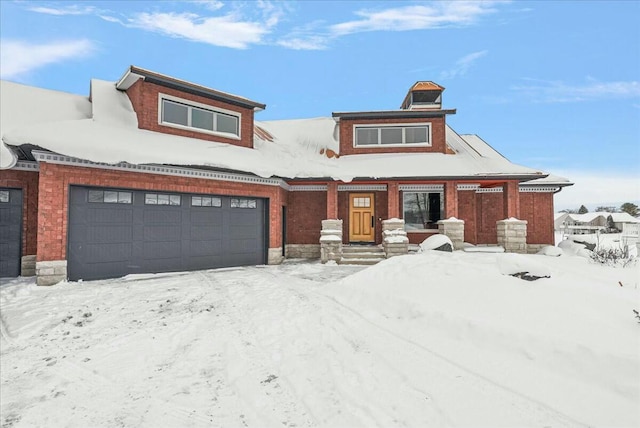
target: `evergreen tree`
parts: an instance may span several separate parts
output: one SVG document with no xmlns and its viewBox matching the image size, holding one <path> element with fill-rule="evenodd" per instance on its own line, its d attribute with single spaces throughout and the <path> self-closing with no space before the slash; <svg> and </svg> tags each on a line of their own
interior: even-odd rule
<svg viewBox="0 0 640 428">
<path fill-rule="evenodd" d="M 639 213 L 637 205 L 629 202 L 625 202 L 627 203 L 622 204 L 620 208 L 621 212 L 626 212 L 632 216 L 636 217 Z"/>
<path fill-rule="evenodd" d="M 583 205 L 581 205 L 578 211 L 578 214 L 584 214 L 589 212 L 589 210 Z"/>
</svg>

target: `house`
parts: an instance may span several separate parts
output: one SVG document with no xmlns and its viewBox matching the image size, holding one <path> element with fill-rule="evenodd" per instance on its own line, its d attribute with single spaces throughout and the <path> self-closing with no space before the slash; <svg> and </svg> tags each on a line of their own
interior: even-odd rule
<svg viewBox="0 0 640 428">
<path fill-rule="evenodd" d="M 584 234 L 592 234 L 601 231 L 616 231 L 620 232 L 626 229 L 634 228 L 636 224 L 640 223 L 640 219 L 636 218 L 625 212 L 620 212 L 616 213 L 610 212 L 590 212 L 585 214 L 567 213 L 559 213 L 555 218 L 555 230 L 567 234 L 573 234 L 577 235 Z"/>
<path fill-rule="evenodd" d="M 503 245 L 509 251 L 527 252 L 554 242 L 553 195 L 571 182 L 544 172 L 511 163 L 476 135 L 459 135 L 445 121 L 457 110 L 441 108 L 444 88 L 433 82 L 418 82 L 411 87 L 398 110 L 335 112 L 330 117 L 258 122 L 253 116 L 267 106 L 262 103 L 131 65 L 116 83 L 92 79 L 88 98 L 4 81 L 1 88 L 0 203 L 1 264 L 0 277 L 35 274 L 39 285 L 48 285 L 67 278 L 71 280 L 115 277 L 131 273 L 174 271 L 281 262 L 286 257 L 321 257 L 340 261 L 344 244 L 383 245 L 388 256 L 405 252 L 409 243 L 418 243 L 434 233 L 446 233 L 460 249 L 463 241 L 477 245 Z"/>
</svg>

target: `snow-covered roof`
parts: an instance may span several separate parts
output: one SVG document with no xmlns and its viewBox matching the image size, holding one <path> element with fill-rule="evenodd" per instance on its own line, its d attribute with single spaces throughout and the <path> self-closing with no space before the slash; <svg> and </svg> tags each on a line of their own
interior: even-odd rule
<svg viewBox="0 0 640 428">
<path fill-rule="evenodd" d="M 544 172 L 511 163 L 477 136 L 461 136 L 448 126 L 446 132 L 447 145 L 457 154 L 429 153 L 367 154 L 336 157 L 327 156 L 328 151 L 339 152 L 339 131 L 335 120 L 330 117 L 308 119 L 255 122 L 254 149 L 139 129 L 136 116 L 126 93 L 116 90 L 116 83 L 93 79 L 91 83 L 91 102 L 86 97 L 31 87 L 2 81 L 1 153 L 0 168 L 11 168 L 15 162 L 15 156 L 5 145 L 17 146 L 31 144 L 56 153 L 98 163 L 164 164 L 192 166 L 196 165 L 247 172 L 264 177 L 303 178 L 331 178 L 347 181 L 357 178 L 411 177 L 454 178 L 519 177 L 523 179 L 543 179 L 548 175 Z"/>
<path fill-rule="evenodd" d="M 640 219 L 636 218 L 632 216 L 626 212 L 590 212 L 581 214 L 573 213 L 561 213 L 561 215 L 554 218 L 557 220 L 563 216 L 564 216 L 563 221 L 570 220 L 581 223 L 588 223 L 602 216 L 606 220 L 611 215 L 613 222 L 618 223 L 640 223 Z"/>
</svg>

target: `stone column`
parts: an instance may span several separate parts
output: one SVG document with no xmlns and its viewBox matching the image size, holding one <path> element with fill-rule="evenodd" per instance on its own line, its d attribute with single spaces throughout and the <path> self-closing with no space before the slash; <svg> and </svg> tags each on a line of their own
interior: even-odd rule
<svg viewBox="0 0 640 428">
<path fill-rule="evenodd" d="M 67 279 L 67 260 L 59 260 L 57 261 L 40 261 L 36 262 L 36 281 L 38 286 L 48 286 L 56 284 Z"/>
<path fill-rule="evenodd" d="M 22 256 L 21 261 L 21 276 L 26 277 L 35 276 L 36 272 L 36 255 L 29 255 L 25 256 Z"/>
<path fill-rule="evenodd" d="M 403 219 L 392 218 L 387 220 L 382 220 L 382 229 L 383 243 L 382 243 L 386 258 L 401 255 L 408 254 L 408 245 L 409 241 L 404 227 L 405 223 Z"/>
<path fill-rule="evenodd" d="M 321 262 L 326 263 L 329 261 L 339 262 L 342 258 L 342 219 L 328 219 L 326 220 L 322 220 L 322 227 L 320 241 Z"/>
<path fill-rule="evenodd" d="M 454 217 L 451 217 L 445 220 L 440 220 L 437 222 L 438 226 L 438 230 L 440 234 L 446 235 L 452 242 L 454 250 L 460 250 L 463 248 L 464 236 L 464 220 L 461 220 Z"/>
<path fill-rule="evenodd" d="M 527 231 L 527 221 L 514 218 L 511 218 L 497 221 L 497 239 L 498 245 L 502 246 L 505 250 L 505 252 L 516 253 L 527 253 L 527 245 L 526 241 Z"/>
</svg>

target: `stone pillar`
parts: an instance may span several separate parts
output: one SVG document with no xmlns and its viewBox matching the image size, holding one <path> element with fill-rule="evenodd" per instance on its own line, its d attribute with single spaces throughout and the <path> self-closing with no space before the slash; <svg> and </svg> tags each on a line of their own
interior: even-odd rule
<svg viewBox="0 0 640 428">
<path fill-rule="evenodd" d="M 29 255 L 25 256 L 22 256 L 21 261 L 21 276 L 26 277 L 35 276 L 36 272 L 36 255 Z"/>
<path fill-rule="evenodd" d="M 48 286 L 56 284 L 67 279 L 67 260 L 59 260 L 57 261 L 40 261 L 36 262 L 35 270 L 36 272 L 36 281 L 38 286 Z"/>
<path fill-rule="evenodd" d="M 527 233 L 527 221 L 514 218 L 511 218 L 497 221 L 497 239 L 498 245 L 502 246 L 505 250 L 505 252 L 516 253 L 527 253 L 527 245 L 526 241 Z"/>
<path fill-rule="evenodd" d="M 460 250 L 463 248 L 464 236 L 464 220 L 461 220 L 454 217 L 451 217 L 445 220 L 440 220 L 437 222 L 438 226 L 438 230 L 440 234 L 446 235 L 452 242 L 454 250 Z"/>
<path fill-rule="evenodd" d="M 282 254 L 282 247 L 277 247 L 275 248 L 269 248 L 268 251 L 267 264 L 271 265 L 275 265 L 280 264 L 283 262 L 285 257 Z"/>
<path fill-rule="evenodd" d="M 395 256 L 408 254 L 408 245 L 409 241 L 404 228 L 405 223 L 403 219 L 394 218 L 382 221 L 382 231 L 383 243 L 382 243 L 386 258 L 389 258 Z"/>
<path fill-rule="evenodd" d="M 326 220 L 322 220 L 322 227 L 320 241 L 321 262 L 326 263 L 329 261 L 339 262 L 342 258 L 342 219 L 328 219 Z"/>
</svg>

